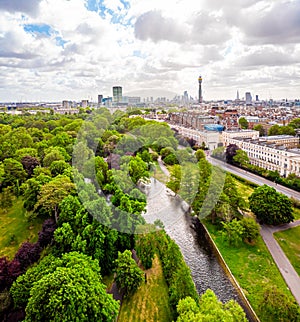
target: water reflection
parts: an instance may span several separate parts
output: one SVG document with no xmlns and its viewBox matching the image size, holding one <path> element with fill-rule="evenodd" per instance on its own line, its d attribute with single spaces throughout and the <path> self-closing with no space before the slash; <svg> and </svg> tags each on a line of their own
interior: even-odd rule
<svg viewBox="0 0 300 322">
<path fill-rule="evenodd" d="M 212 289 L 221 301 L 225 302 L 231 299 L 238 300 L 238 296 L 236 291 L 228 279 L 206 240 L 203 233 L 199 229 L 195 230 L 192 218 L 185 214 L 189 206 L 177 196 L 170 194 L 165 186 L 155 179 L 151 179 L 151 184 L 147 192 L 147 211 L 144 216 L 147 222 L 152 223 L 157 219 L 161 220 L 164 224 L 166 232 L 174 239 L 180 248 L 186 262 L 190 268 L 193 279 L 199 294 L 204 293 L 208 288 Z"/>
</svg>

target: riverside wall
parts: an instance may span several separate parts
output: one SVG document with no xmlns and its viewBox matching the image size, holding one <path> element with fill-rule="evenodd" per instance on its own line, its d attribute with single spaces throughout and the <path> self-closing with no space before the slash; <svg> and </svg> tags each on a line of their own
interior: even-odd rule
<svg viewBox="0 0 300 322">
<path fill-rule="evenodd" d="M 260 322 L 259 318 L 258 317 L 252 307 L 245 295 L 242 289 L 230 270 L 223 257 L 212 238 L 209 232 L 205 226 L 200 222 L 198 218 L 197 219 L 198 223 L 196 226 L 200 225 L 203 227 L 207 241 L 208 241 L 212 248 L 214 253 L 216 256 L 220 264 L 224 270 L 226 274 L 237 291 L 242 302 L 248 318 L 249 318 L 251 322 Z"/>
</svg>

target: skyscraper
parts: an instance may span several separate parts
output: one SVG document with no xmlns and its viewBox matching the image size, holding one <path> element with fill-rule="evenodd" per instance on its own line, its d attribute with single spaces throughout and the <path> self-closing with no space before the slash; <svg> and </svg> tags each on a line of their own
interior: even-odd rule
<svg viewBox="0 0 300 322">
<path fill-rule="evenodd" d="M 103 95 L 98 95 L 98 105 L 99 107 L 102 103 L 103 97 Z"/>
<path fill-rule="evenodd" d="M 252 103 L 252 97 L 250 92 L 247 92 L 245 93 L 246 105 L 251 105 Z"/>
<path fill-rule="evenodd" d="M 122 100 L 122 87 L 120 86 L 114 86 L 113 89 L 113 102 L 116 103 L 120 103 Z"/>
<path fill-rule="evenodd" d="M 198 78 L 199 88 L 199 103 L 202 103 L 203 99 L 202 98 L 202 78 L 201 74 Z"/>
</svg>

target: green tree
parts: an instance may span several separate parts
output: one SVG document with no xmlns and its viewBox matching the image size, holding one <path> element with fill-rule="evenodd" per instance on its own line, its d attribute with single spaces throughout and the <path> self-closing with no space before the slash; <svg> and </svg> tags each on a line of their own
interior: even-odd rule
<svg viewBox="0 0 300 322">
<path fill-rule="evenodd" d="M 93 261 L 84 255 L 77 255 L 75 252 L 67 255 L 68 261 L 65 265 L 56 267 L 54 271 L 42 275 L 41 278 L 34 282 L 30 291 L 30 297 L 26 309 L 26 317 L 25 321 L 74 321 L 75 318 L 81 321 L 115 321 L 119 308 L 119 304 L 106 291 L 106 287 L 101 281 L 100 270 L 97 261 Z"/>
<path fill-rule="evenodd" d="M 131 255 L 131 250 L 126 250 L 122 253 L 118 251 L 118 257 L 115 262 L 116 264 L 116 270 L 115 268 L 116 275 L 115 280 L 119 289 L 123 292 L 125 297 L 132 295 L 138 288 L 144 279 L 144 275 L 143 271 L 139 268 L 134 260 Z"/>
<path fill-rule="evenodd" d="M 24 169 L 22 165 L 19 161 L 16 160 L 11 158 L 8 158 L 3 161 L 3 168 L 4 172 L 3 179 L 3 185 L 6 186 L 11 185 L 16 186 L 20 184 L 26 180 L 27 174 Z"/>
<path fill-rule="evenodd" d="M 288 223 L 294 220 L 292 205 L 291 200 L 286 196 L 278 192 L 273 188 L 267 185 L 263 185 L 255 189 L 249 198 L 249 203 L 251 211 L 256 215 L 257 219 L 266 224 L 272 225 L 276 225 L 284 223 Z"/>
<path fill-rule="evenodd" d="M 300 118 L 296 118 L 292 120 L 288 125 L 294 129 L 299 129 L 300 127 Z"/>
<path fill-rule="evenodd" d="M 266 132 L 262 124 L 258 124 L 254 126 L 253 129 L 254 130 L 259 131 L 259 136 L 265 136 L 266 134 Z"/>
<path fill-rule="evenodd" d="M 145 177 L 149 177 L 148 168 L 147 163 L 143 161 L 141 157 L 137 156 L 133 158 L 131 158 L 131 159 L 128 166 L 129 173 L 134 183 L 137 183 L 139 179 L 141 179 Z"/>
<path fill-rule="evenodd" d="M 273 286 L 267 286 L 264 292 L 263 301 L 262 299 L 261 306 L 262 315 L 266 320 L 273 321 L 278 321 L 282 322 L 287 321 L 292 322 L 296 322 L 300 320 L 300 310 L 299 306 L 296 302 L 291 300 L 281 291 L 277 287 Z"/>
<path fill-rule="evenodd" d="M 240 117 L 238 122 L 241 128 L 244 129 L 248 129 L 249 124 L 245 117 Z"/>
<path fill-rule="evenodd" d="M 223 231 L 222 234 L 223 238 L 227 240 L 230 246 L 231 245 L 237 246 L 242 242 L 245 232 L 245 230 L 241 222 L 236 219 L 234 219 L 230 222 L 224 223 L 225 222 L 222 223 L 223 227 Z"/>
<path fill-rule="evenodd" d="M 8 208 L 12 207 L 14 198 L 15 198 L 12 189 L 13 191 L 12 187 L 5 187 L 0 194 L 0 208 L 5 211 L 7 211 Z"/>
<path fill-rule="evenodd" d="M 276 135 L 280 135 L 281 133 L 280 126 L 278 124 L 274 124 L 276 125 L 271 126 L 268 131 L 268 135 L 271 136 Z"/>
<path fill-rule="evenodd" d="M 137 234 L 135 238 L 135 248 L 137 252 L 137 255 L 141 261 L 145 269 L 148 269 L 152 267 L 152 262 L 154 258 L 155 253 L 154 238 L 155 237 L 153 233 L 148 233 L 144 234 Z"/>
<path fill-rule="evenodd" d="M 236 151 L 236 155 L 233 157 L 233 161 L 238 164 L 242 166 L 244 166 L 248 164 L 249 162 L 249 158 L 246 151 L 244 151 L 240 149 Z"/>
<path fill-rule="evenodd" d="M 63 160 L 59 160 L 57 161 L 53 161 L 50 166 L 50 170 L 53 176 L 62 175 L 63 175 L 65 170 L 69 169 L 71 167 L 68 163 Z"/>
<path fill-rule="evenodd" d="M 67 196 L 75 192 L 75 185 L 71 181 L 69 177 L 63 176 L 57 176 L 51 181 L 43 185 L 42 189 L 40 190 L 37 202 L 35 205 L 34 210 L 36 212 L 40 210 L 41 208 L 45 210 L 51 215 L 54 215 L 56 222 L 58 221 L 58 207 L 60 202 Z"/>
<path fill-rule="evenodd" d="M 197 160 L 198 161 L 203 158 L 206 158 L 205 152 L 201 149 L 199 149 L 195 152 L 195 156 Z"/>
<path fill-rule="evenodd" d="M 176 194 L 177 194 L 180 188 L 181 176 L 181 166 L 179 165 L 174 165 L 171 169 L 170 174 L 170 178 L 166 185 L 169 189 L 170 189 Z"/>
<path fill-rule="evenodd" d="M 246 217 L 241 220 L 241 223 L 244 229 L 244 232 L 243 237 L 245 241 L 246 239 L 249 243 L 253 243 L 258 239 L 259 235 L 260 226 L 259 225 L 253 218 L 246 218 Z"/>
<path fill-rule="evenodd" d="M 217 297 L 212 290 L 208 289 L 201 297 L 199 305 L 195 300 L 190 297 L 185 298 L 180 300 L 177 306 L 178 317 L 177 322 L 204 322 L 212 321 L 235 322 L 246 322 L 247 320 L 245 313 L 238 303 L 232 300 L 224 304 L 219 301 Z"/>
</svg>

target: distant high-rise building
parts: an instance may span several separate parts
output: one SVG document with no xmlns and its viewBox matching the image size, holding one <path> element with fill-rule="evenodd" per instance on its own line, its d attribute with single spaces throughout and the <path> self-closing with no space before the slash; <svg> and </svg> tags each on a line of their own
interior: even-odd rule
<svg viewBox="0 0 300 322">
<path fill-rule="evenodd" d="M 239 91 L 237 89 L 237 93 L 236 100 L 239 100 Z"/>
<path fill-rule="evenodd" d="M 81 107 L 83 108 L 87 108 L 89 104 L 89 101 L 87 100 L 82 100 L 81 103 Z"/>
<path fill-rule="evenodd" d="M 65 108 L 70 108 L 70 103 L 72 102 L 65 100 L 63 100 L 62 103 L 62 107 Z"/>
<path fill-rule="evenodd" d="M 202 95 L 202 78 L 201 74 L 198 78 L 199 88 L 199 103 L 202 103 L 203 100 Z"/>
<path fill-rule="evenodd" d="M 260 96 L 256 95 L 256 101 L 259 101 L 259 97 Z"/>
<path fill-rule="evenodd" d="M 98 95 L 98 105 L 101 105 L 102 104 L 103 96 L 104 95 Z"/>
<path fill-rule="evenodd" d="M 113 102 L 116 103 L 120 103 L 122 100 L 122 87 L 120 86 L 114 86 L 113 89 Z"/>
<path fill-rule="evenodd" d="M 250 92 L 246 92 L 245 95 L 246 105 L 251 105 L 252 103 L 252 97 Z"/>
</svg>

